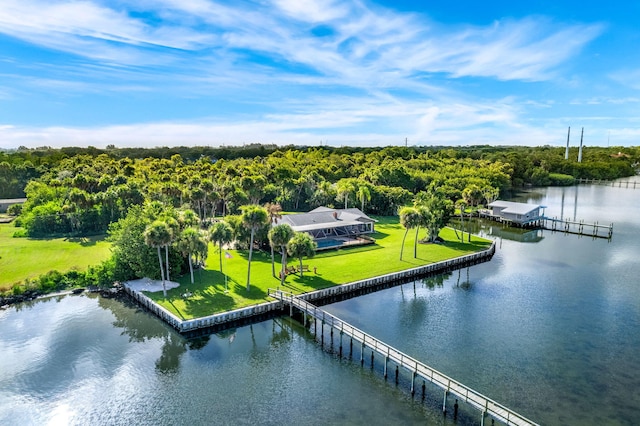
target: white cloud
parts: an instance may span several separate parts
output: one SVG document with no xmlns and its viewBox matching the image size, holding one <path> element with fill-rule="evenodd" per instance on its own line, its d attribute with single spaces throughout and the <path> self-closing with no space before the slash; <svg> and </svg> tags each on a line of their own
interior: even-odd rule
<svg viewBox="0 0 640 426">
<path fill-rule="evenodd" d="M 206 120 L 175 122 L 156 122 L 96 127 L 56 127 L 38 128 L 0 127 L 0 147 L 33 146 L 58 146 L 81 145 L 105 146 L 110 143 L 120 146 L 205 145 L 235 144 L 256 142 L 286 144 L 318 144 L 320 140 L 329 140 L 332 145 L 379 145 L 400 144 L 406 136 L 412 144 L 462 145 L 483 144 L 523 144 L 542 145 L 551 143 L 565 131 L 557 128 L 543 129 L 522 123 L 519 117 L 519 108 L 506 99 L 495 104 L 460 102 L 456 100 L 432 102 L 400 102 L 391 98 L 327 98 L 314 98 L 307 102 L 292 102 L 287 105 L 289 112 L 264 115 L 258 118 L 246 120 Z"/>
<path fill-rule="evenodd" d="M 546 100 L 519 101 L 495 95 L 462 94 L 466 77 L 481 77 L 492 84 L 506 79 L 519 83 L 552 79 L 571 59 L 604 30 L 600 25 L 565 24 L 538 17 L 497 21 L 487 26 L 445 26 L 417 13 L 402 13 L 357 0 L 339 1 L 284 0 L 227 2 L 194 0 L 4 0 L 0 8 L 0 32 L 35 45 L 76 55 L 77 59 L 25 64 L 2 74 L 7 88 L 18 82 L 18 89 L 0 89 L 0 97 L 14 91 L 83 94 L 148 91 L 169 105 L 174 98 L 199 97 L 218 104 L 230 99 L 262 112 L 251 119 L 239 118 L 240 112 L 216 120 L 166 121 L 96 127 L 77 125 L 38 128 L 25 126 L 0 128 L 3 146 L 34 145 L 142 145 L 210 144 L 247 142 L 315 143 L 327 137 L 339 143 L 389 144 L 407 137 L 415 143 L 471 144 L 482 143 L 547 143 L 563 124 L 542 130 L 523 123 L 524 110 L 553 104 Z M 618 79 L 632 80 L 634 73 L 618 74 Z"/>
<path fill-rule="evenodd" d="M 386 9 L 369 7 L 359 2 L 276 0 L 274 6 L 239 2 L 231 6 L 197 0 L 145 0 L 132 7 L 123 2 L 118 10 L 86 1 L 6 0 L 0 10 L 0 31 L 36 44 L 96 59 L 126 63 L 163 63 L 148 51 L 151 46 L 207 52 L 212 49 L 253 51 L 315 70 L 327 77 L 346 78 L 345 84 L 378 85 L 382 80 L 392 85 L 395 80 L 410 78 L 416 73 L 447 73 L 455 77 L 480 76 L 508 79 L 539 80 L 549 78 L 551 70 L 572 56 L 602 31 L 598 25 L 554 25 L 542 19 L 497 22 L 489 27 L 449 28 L 433 25 L 423 16 L 399 13 Z M 142 12 L 160 15 L 169 19 L 160 24 L 148 22 L 127 12 L 125 6 Z M 331 37 L 317 37 L 311 33 L 312 24 L 321 22 L 333 31 Z M 280 72 L 296 73 L 282 65 Z"/>
</svg>

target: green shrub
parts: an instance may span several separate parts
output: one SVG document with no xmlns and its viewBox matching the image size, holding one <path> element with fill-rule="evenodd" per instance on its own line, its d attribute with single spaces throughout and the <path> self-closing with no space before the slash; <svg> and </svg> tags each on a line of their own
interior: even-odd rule
<svg viewBox="0 0 640 426">
<path fill-rule="evenodd" d="M 21 229 L 16 230 L 12 235 L 13 238 L 24 238 L 28 236 L 27 233 L 26 229 L 21 228 Z"/>
<path fill-rule="evenodd" d="M 7 210 L 7 214 L 11 215 L 12 216 L 18 216 L 21 214 L 22 210 L 22 203 L 18 203 L 20 204 L 14 204 L 8 207 Z"/>
<path fill-rule="evenodd" d="M 550 186 L 570 186 L 575 184 L 575 179 L 573 176 L 564 174 L 556 173 L 549 173 Z"/>
</svg>

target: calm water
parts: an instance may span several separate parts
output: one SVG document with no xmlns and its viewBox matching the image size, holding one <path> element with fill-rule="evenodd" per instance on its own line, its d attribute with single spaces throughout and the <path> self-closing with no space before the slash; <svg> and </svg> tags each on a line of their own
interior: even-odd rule
<svg viewBox="0 0 640 426">
<path fill-rule="evenodd" d="M 552 425 L 633 425 L 640 420 L 640 261 L 640 190 L 594 186 L 532 190 L 521 199 L 547 205 L 547 215 L 614 223 L 614 239 L 610 241 L 547 232 L 520 234 L 490 223 L 478 225 L 479 232 L 495 236 L 500 247 L 492 261 L 441 277 L 404 285 L 326 307 L 332 313 L 540 423 Z M 405 374 L 398 385 L 382 378 L 380 365 L 360 367 L 358 352 L 350 362 L 320 348 L 309 331 L 285 317 L 189 341 L 129 302 L 82 295 L 48 299 L 0 311 L 0 424 L 359 424 L 454 424 L 453 419 L 441 415 L 442 393 L 427 385 L 427 398 L 411 397 Z M 479 414 L 462 406 L 457 424 L 479 424 Z"/>
</svg>

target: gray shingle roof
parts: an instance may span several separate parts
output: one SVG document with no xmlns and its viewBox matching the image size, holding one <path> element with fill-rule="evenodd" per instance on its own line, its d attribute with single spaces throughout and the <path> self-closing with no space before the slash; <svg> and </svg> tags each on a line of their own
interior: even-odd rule
<svg viewBox="0 0 640 426">
<path fill-rule="evenodd" d="M 283 215 L 279 222 L 288 224 L 297 231 L 306 231 L 315 229 L 330 228 L 374 222 L 376 221 L 369 217 L 357 208 L 343 209 L 333 209 L 325 207 L 319 207 L 309 212 L 297 214 Z"/>
</svg>

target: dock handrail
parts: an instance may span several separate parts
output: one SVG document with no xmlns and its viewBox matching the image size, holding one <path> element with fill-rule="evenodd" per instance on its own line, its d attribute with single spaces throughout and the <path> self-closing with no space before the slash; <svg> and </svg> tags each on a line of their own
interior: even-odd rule
<svg viewBox="0 0 640 426">
<path fill-rule="evenodd" d="M 482 412 L 483 416 L 488 414 L 508 425 L 536 425 L 538 424 L 459 382 L 396 349 L 389 345 L 316 306 L 298 297 L 292 293 L 269 288 L 268 295 L 288 304 L 334 328 L 360 342 L 371 349 L 376 351 L 399 365 L 448 392 L 452 393 Z"/>
</svg>

